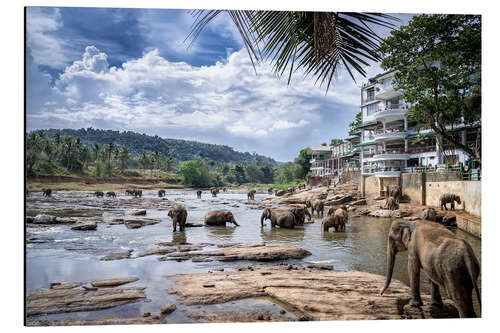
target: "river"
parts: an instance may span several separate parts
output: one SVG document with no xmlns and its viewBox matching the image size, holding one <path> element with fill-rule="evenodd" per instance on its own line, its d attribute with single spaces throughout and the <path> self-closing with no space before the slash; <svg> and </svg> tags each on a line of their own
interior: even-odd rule
<svg viewBox="0 0 500 333">
<path fill-rule="evenodd" d="M 147 208 L 147 217 L 162 219 L 160 223 L 136 229 L 128 229 L 123 225 L 109 225 L 100 222 L 96 231 L 72 231 L 70 225 L 27 228 L 27 238 L 46 239 L 45 243 L 26 243 L 26 293 L 46 287 L 52 282 L 87 281 L 117 277 L 136 276 L 141 279 L 130 286 L 147 286 L 146 295 L 152 302 L 141 302 L 99 311 L 55 314 L 28 318 L 28 324 L 34 324 L 37 320 L 86 319 L 95 319 L 109 317 L 141 316 L 144 312 L 158 312 L 159 307 L 167 303 L 175 303 L 179 308 L 166 318 L 168 323 L 194 322 L 184 314 L 189 309 L 176 301 L 177 296 L 166 293 L 173 284 L 165 276 L 186 273 L 202 272 L 219 267 L 227 268 L 241 263 L 208 262 L 203 263 L 164 261 L 159 261 L 156 256 L 150 256 L 112 261 L 102 261 L 98 259 L 106 254 L 134 250 L 132 257 L 141 251 L 155 247 L 158 242 L 222 243 L 261 242 L 290 244 L 310 251 L 312 255 L 305 258 L 304 262 L 332 264 L 337 271 L 361 271 L 384 275 L 386 271 L 386 245 L 390 220 L 365 217 L 351 218 L 345 232 L 321 232 L 321 218 L 315 218 L 315 223 L 294 229 L 270 228 L 269 220 L 263 229 L 260 225 L 261 209 L 256 209 L 255 205 L 248 205 L 245 193 L 222 192 L 214 199 L 206 192 L 197 200 L 195 191 L 185 190 L 166 190 L 166 198 L 158 198 L 155 192 L 146 192 L 141 200 L 119 194 L 119 199 L 95 198 L 85 192 L 57 192 L 50 198 L 44 198 L 37 193 L 27 198 L 27 214 L 32 215 L 43 212 L 59 216 L 101 216 L 104 211 L 118 212 L 127 208 L 116 205 L 117 200 L 124 203 L 138 201 L 146 205 L 151 202 L 155 208 Z M 185 232 L 173 232 L 171 220 L 167 215 L 168 210 L 161 210 L 161 203 L 173 202 L 186 205 L 188 212 L 188 222 L 201 223 L 206 212 L 218 209 L 231 210 L 239 226 L 186 228 Z M 393 277 L 408 284 L 407 263 L 407 253 L 399 253 L 397 259 Z M 481 263 L 481 240 L 459 230 L 454 230 L 459 237 L 468 241 Z M 221 308 L 251 302 L 256 307 L 271 308 L 266 300 L 244 300 L 211 307 Z M 422 274 L 421 292 L 429 293 L 429 284 Z M 254 200 L 260 201 L 269 195 L 257 193 Z"/>
</svg>

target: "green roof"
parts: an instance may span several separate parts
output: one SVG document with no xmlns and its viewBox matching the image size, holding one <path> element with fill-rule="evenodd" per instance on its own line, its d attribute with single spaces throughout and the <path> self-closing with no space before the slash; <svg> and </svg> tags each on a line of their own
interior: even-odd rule
<svg viewBox="0 0 500 333">
<path fill-rule="evenodd" d="M 355 147 L 368 146 L 378 145 L 377 144 L 376 142 L 364 142 L 366 143 L 362 143 L 355 145 Z"/>
<path fill-rule="evenodd" d="M 345 141 L 350 140 L 360 139 L 360 136 L 358 135 L 352 135 L 348 137 L 343 140 L 347 140 Z"/>
<path fill-rule="evenodd" d="M 376 125 L 377 123 L 376 119 L 375 121 L 373 121 L 365 122 L 355 127 L 357 128 L 361 128 L 373 125 Z"/>
</svg>

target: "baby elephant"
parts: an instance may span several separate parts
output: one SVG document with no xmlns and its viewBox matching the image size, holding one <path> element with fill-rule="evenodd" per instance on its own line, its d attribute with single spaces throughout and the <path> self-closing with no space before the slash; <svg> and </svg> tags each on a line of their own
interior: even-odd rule
<svg viewBox="0 0 500 333">
<path fill-rule="evenodd" d="M 52 189 L 48 188 L 47 189 L 43 188 L 42 191 L 42 195 L 45 197 L 51 197 L 52 191 Z"/>
<path fill-rule="evenodd" d="M 217 211 L 212 211 L 207 213 L 205 216 L 205 225 L 212 226 L 225 226 L 227 222 L 235 224 L 235 226 L 239 226 L 239 225 L 235 220 L 233 215 L 230 211 L 216 210 Z"/>
<path fill-rule="evenodd" d="M 201 198 L 202 191 L 200 190 L 199 190 L 195 193 L 197 194 L 197 198 Z"/>
<path fill-rule="evenodd" d="M 174 233 L 176 230 L 177 224 L 179 224 L 179 227 L 180 231 L 184 231 L 187 218 L 187 211 L 184 206 L 180 205 L 176 205 L 168 212 L 168 216 L 172 218 L 173 228 Z"/>
<path fill-rule="evenodd" d="M 457 195 L 452 194 L 448 193 L 449 194 L 443 194 L 440 198 L 440 205 L 442 211 L 444 206 L 445 211 L 446 210 L 447 210 L 446 204 L 449 203 L 451 204 L 450 210 L 454 210 L 454 202 L 456 201 L 459 206 L 461 204 L 461 200 L 459 196 Z"/>
<path fill-rule="evenodd" d="M 348 221 L 348 215 L 347 210 L 346 210 L 342 208 L 337 208 L 333 213 L 326 216 L 322 221 L 322 225 L 323 231 L 329 231 L 330 228 L 333 227 L 335 228 L 335 231 L 345 231 L 345 226 Z M 329 211 L 329 213 L 332 212 L 332 207 Z"/>
<path fill-rule="evenodd" d="M 216 197 L 217 195 L 218 192 L 219 194 L 219 190 L 217 188 L 213 187 L 210 189 L 212 196 L 212 197 Z"/>
<path fill-rule="evenodd" d="M 164 197 L 166 193 L 165 190 L 161 189 L 163 190 L 159 190 L 158 192 L 158 196 L 160 197 Z"/>
<path fill-rule="evenodd" d="M 399 205 L 395 197 L 390 196 L 390 197 L 387 198 L 385 202 L 384 209 L 392 210 L 393 211 L 399 209 Z"/>
<path fill-rule="evenodd" d="M 319 215 L 323 216 L 324 214 L 324 205 L 323 201 L 318 199 L 315 199 L 311 201 L 309 200 L 306 201 L 306 206 L 310 208 L 311 208 L 311 214 L 314 215 L 315 210 L 318 216 Z"/>
<path fill-rule="evenodd" d="M 101 191 L 98 191 L 94 192 L 94 195 L 97 197 L 103 197 L 104 195 L 105 194 Z"/>
<path fill-rule="evenodd" d="M 108 191 L 107 193 L 106 191 L 106 197 L 112 197 L 116 198 L 116 193 L 112 191 Z"/>
</svg>

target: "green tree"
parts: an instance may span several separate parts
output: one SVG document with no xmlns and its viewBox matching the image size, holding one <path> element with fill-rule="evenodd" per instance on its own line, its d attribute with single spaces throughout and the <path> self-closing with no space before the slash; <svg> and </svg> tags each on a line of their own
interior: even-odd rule
<svg viewBox="0 0 500 333">
<path fill-rule="evenodd" d="M 269 165 L 267 164 L 262 166 L 261 165 L 260 169 L 262 173 L 262 182 L 266 184 L 270 184 L 274 183 L 274 175 L 273 168 Z"/>
<path fill-rule="evenodd" d="M 107 176 L 111 176 L 112 172 L 112 163 L 113 155 L 115 151 L 115 145 L 113 142 L 109 142 L 104 148 L 105 157 L 106 165 L 106 172 Z"/>
<path fill-rule="evenodd" d="M 149 159 L 145 152 L 143 152 L 139 157 L 139 163 L 144 173 L 146 168 L 147 166 L 148 168 L 150 161 L 149 163 Z"/>
<path fill-rule="evenodd" d="M 420 15 L 412 18 L 409 24 L 391 32 L 390 36 L 382 43 L 381 48 L 385 56 L 381 66 L 385 69 L 396 71 L 394 82 L 395 89 L 401 90 L 403 99 L 411 105 L 409 111 L 411 117 L 423 125 L 429 126 L 437 135 L 439 139 L 454 147 L 462 150 L 477 159 L 481 158 L 479 147 L 472 148 L 461 143 L 460 138 L 452 134 L 446 127 L 460 122 L 472 123 L 481 119 L 481 17 L 472 15 Z"/>
<path fill-rule="evenodd" d="M 354 81 L 354 71 L 366 76 L 364 66 L 368 66 L 368 61 L 377 61 L 381 60 L 378 48 L 380 38 L 371 27 L 393 27 L 391 21 L 395 19 L 387 14 L 365 13 L 321 12 L 281 11 L 248 11 L 228 10 L 227 12 L 239 31 L 252 61 L 271 60 L 276 74 L 283 75 L 286 70 L 289 84 L 293 73 L 301 70 L 307 75 L 312 74 L 320 84 L 326 83 L 328 89 L 333 78 L 338 69 L 339 64 L 347 70 Z M 219 10 L 200 10 L 194 11 L 195 21 L 190 36 L 194 41 L 208 23 L 223 11 Z"/>
<path fill-rule="evenodd" d="M 358 130 L 357 126 L 361 125 L 362 121 L 362 110 L 355 115 L 355 119 L 354 121 L 349 123 L 349 135 L 354 135 Z"/>
<path fill-rule="evenodd" d="M 195 185 L 199 184 L 201 179 L 201 173 L 195 160 L 190 160 L 192 161 L 186 161 L 179 164 L 179 171 L 182 175 L 184 179 L 184 183 L 186 184 Z"/>
<path fill-rule="evenodd" d="M 263 174 L 260 168 L 256 165 L 248 165 L 245 167 L 245 171 L 248 181 L 251 183 L 259 183 L 261 180 L 263 176 Z"/>
<path fill-rule="evenodd" d="M 310 160 L 311 160 L 311 156 L 307 154 L 308 149 L 304 147 L 299 153 L 298 157 L 296 158 L 295 159 L 295 163 L 301 166 L 301 170 L 300 174 L 298 178 L 305 179 L 306 179 L 311 167 Z"/>
<path fill-rule="evenodd" d="M 240 184 L 247 183 L 246 175 L 243 166 L 242 166 L 238 164 L 232 168 L 231 172 L 233 176 L 236 183 Z"/>
<path fill-rule="evenodd" d="M 123 147 L 120 151 L 118 157 L 118 158 L 120 162 L 120 170 L 123 172 L 127 167 L 131 156 L 127 148 L 125 147 Z"/>
<path fill-rule="evenodd" d="M 330 146 L 335 146 L 343 143 L 344 141 L 342 139 L 338 139 L 334 138 L 336 139 L 331 139 Z"/>
</svg>

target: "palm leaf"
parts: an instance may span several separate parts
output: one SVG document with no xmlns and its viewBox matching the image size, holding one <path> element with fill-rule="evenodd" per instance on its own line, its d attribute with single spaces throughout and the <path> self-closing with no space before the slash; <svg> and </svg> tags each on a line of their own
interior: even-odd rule
<svg viewBox="0 0 500 333">
<path fill-rule="evenodd" d="M 191 31 L 186 40 L 191 39 L 191 44 L 195 41 L 206 25 L 222 12 L 227 12 L 238 30 L 254 67 L 256 62 L 269 61 L 273 64 L 273 71 L 281 77 L 288 68 L 288 82 L 289 84 L 293 73 L 301 69 L 306 76 L 312 75 L 320 85 L 326 84 L 327 92 L 340 64 L 344 67 L 355 82 L 355 71 L 366 78 L 366 72 L 364 68 L 371 61 L 381 61 L 379 46 L 381 39 L 372 28 L 376 26 L 390 28 L 394 27 L 393 21 L 398 19 L 387 14 L 371 13 L 298 12 L 289 11 L 207 10 L 196 10 L 192 12 L 195 18 Z"/>
</svg>

